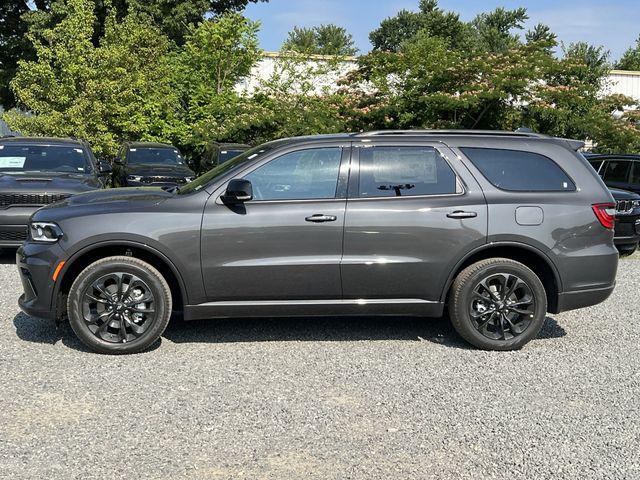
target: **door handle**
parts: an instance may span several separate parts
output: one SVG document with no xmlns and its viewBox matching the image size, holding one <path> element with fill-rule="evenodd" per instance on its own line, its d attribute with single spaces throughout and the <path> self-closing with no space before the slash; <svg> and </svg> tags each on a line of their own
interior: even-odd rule
<svg viewBox="0 0 640 480">
<path fill-rule="evenodd" d="M 337 221 L 337 217 L 332 215 L 316 214 L 315 215 L 309 216 L 304 219 L 308 222 L 317 223 L 329 222 Z"/>
<path fill-rule="evenodd" d="M 457 219 L 473 218 L 477 217 L 477 213 L 475 212 L 455 211 L 446 215 L 448 218 Z"/>
</svg>

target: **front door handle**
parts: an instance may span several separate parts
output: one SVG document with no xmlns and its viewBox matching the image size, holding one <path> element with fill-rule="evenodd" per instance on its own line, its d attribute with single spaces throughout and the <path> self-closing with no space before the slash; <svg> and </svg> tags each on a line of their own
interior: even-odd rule
<svg viewBox="0 0 640 480">
<path fill-rule="evenodd" d="M 458 211 L 454 211 L 454 212 L 447 214 L 447 218 L 458 219 L 473 218 L 477 217 L 477 213 L 475 212 Z"/>
<path fill-rule="evenodd" d="M 305 218 L 307 222 L 319 223 L 328 222 L 332 222 L 337 220 L 337 217 L 332 215 L 316 214 Z"/>
</svg>

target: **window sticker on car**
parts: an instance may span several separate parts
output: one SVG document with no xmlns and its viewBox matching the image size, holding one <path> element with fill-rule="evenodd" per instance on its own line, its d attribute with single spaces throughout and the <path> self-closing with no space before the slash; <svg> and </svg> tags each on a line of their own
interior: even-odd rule
<svg viewBox="0 0 640 480">
<path fill-rule="evenodd" d="M 135 152 L 138 150 L 135 148 L 130 149 L 131 152 Z"/>
<path fill-rule="evenodd" d="M 75 148 L 74 151 L 78 153 L 83 153 L 83 150 L 78 148 Z"/>
<path fill-rule="evenodd" d="M 23 168 L 27 157 L 0 157 L 0 168 Z"/>
</svg>

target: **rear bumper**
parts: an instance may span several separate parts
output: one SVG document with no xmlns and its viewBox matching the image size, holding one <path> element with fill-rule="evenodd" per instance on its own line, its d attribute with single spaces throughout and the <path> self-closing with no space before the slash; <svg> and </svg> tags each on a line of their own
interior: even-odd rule
<svg viewBox="0 0 640 480">
<path fill-rule="evenodd" d="M 557 311 L 551 313 L 558 313 L 592 306 L 603 302 L 611 295 L 615 288 L 615 284 L 602 288 L 584 290 L 568 292 L 563 292 L 558 294 L 558 306 Z"/>
</svg>

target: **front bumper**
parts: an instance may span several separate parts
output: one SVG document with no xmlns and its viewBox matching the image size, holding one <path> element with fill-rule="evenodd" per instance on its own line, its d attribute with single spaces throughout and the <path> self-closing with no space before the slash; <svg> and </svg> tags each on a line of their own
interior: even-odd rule
<svg viewBox="0 0 640 480">
<path fill-rule="evenodd" d="M 14 206 L 0 210 L 0 248 L 7 247 L 19 247 L 27 238 L 29 220 L 32 214 L 41 207 L 39 206 L 30 206 L 26 207 L 20 206 Z"/>
<path fill-rule="evenodd" d="M 16 262 L 24 293 L 20 296 L 18 303 L 21 309 L 30 316 L 48 319 L 56 319 L 58 315 L 54 298 L 56 286 L 52 277 L 56 267 L 60 261 L 64 260 L 64 252 L 58 244 L 43 244 L 27 242 L 18 249 L 16 256 Z"/>
</svg>

